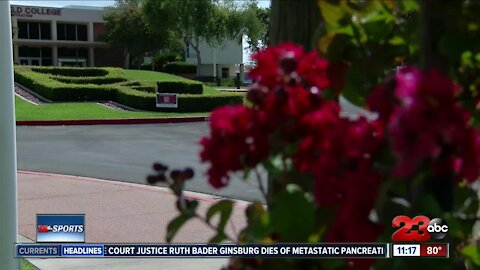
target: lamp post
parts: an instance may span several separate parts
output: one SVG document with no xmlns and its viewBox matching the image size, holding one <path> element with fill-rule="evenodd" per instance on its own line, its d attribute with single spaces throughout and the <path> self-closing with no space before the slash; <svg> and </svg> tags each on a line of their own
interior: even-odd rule
<svg viewBox="0 0 480 270">
<path fill-rule="evenodd" d="M 9 0 L 0 1 L 0 150 L 0 244 L 0 264 L 2 269 L 19 269 L 19 260 L 14 258 L 14 245 L 17 241 L 17 180 L 16 175 L 17 171 L 16 154 L 16 143 L 14 98 L 13 71 L 13 56 L 12 43 L 11 20 L 10 4 Z"/>
</svg>

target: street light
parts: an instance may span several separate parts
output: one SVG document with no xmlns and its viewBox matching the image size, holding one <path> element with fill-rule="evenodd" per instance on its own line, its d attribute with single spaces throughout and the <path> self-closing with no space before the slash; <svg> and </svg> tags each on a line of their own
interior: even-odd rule
<svg viewBox="0 0 480 270">
<path fill-rule="evenodd" d="M 13 60 L 10 0 L 2 0 L 0 3 L 0 218 L 2 221 L 0 223 L 0 264 L 2 269 L 19 269 L 19 260 L 14 258 L 14 245 L 17 241 L 17 182 L 16 143 L 14 98 L 13 73 Z"/>
</svg>

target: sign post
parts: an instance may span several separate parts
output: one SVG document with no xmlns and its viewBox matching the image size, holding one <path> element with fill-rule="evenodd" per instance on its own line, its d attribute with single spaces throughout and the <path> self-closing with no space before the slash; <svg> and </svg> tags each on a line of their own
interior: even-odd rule
<svg viewBox="0 0 480 270">
<path fill-rule="evenodd" d="M 19 260 L 14 258 L 14 245 L 17 241 L 17 182 L 16 143 L 14 97 L 13 72 L 13 61 L 12 38 L 11 19 L 10 0 L 0 1 L 0 150 L 0 244 L 0 264 L 2 269 L 19 269 Z"/>
</svg>

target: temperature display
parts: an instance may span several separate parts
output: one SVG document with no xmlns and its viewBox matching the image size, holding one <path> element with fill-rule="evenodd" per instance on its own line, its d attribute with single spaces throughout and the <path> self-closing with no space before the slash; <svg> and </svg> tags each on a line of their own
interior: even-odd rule
<svg viewBox="0 0 480 270">
<path fill-rule="evenodd" d="M 421 244 L 420 251 L 420 256 L 423 257 L 449 257 L 449 252 L 448 248 L 449 248 L 448 244 L 444 243 L 440 243 L 438 244 Z"/>
</svg>

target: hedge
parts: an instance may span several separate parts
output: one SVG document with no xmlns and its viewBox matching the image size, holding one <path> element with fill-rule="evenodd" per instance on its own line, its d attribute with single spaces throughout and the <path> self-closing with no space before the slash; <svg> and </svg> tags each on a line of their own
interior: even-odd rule
<svg viewBox="0 0 480 270">
<path fill-rule="evenodd" d="M 156 93 L 156 88 L 152 86 L 145 86 L 139 85 L 141 86 L 133 86 L 131 87 L 132 89 L 144 92 L 152 93 Z"/>
<path fill-rule="evenodd" d="M 99 68 L 81 68 L 61 67 L 63 68 L 57 67 L 32 67 L 31 70 L 40 73 L 56 75 L 64 76 L 77 77 L 99 77 L 108 75 L 111 72 L 107 69 Z"/>
<path fill-rule="evenodd" d="M 193 64 L 191 64 L 184 62 L 172 62 L 165 65 L 165 71 L 166 73 L 177 74 L 195 74 L 196 72 L 197 66 Z"/>
<path fill-rule="evenodd" d="M 203 94 L 203 85 L 199 83 L 179 82 L 157 82 L 157 91 L 161 93 L 169 93 L 190 94 L 199 95 Z"/>
<path fill-rule="evenodd" d="M 206 112 L 223 105 L 243 103 L 243 95 L 239 94 L 198 95 L 182 94 L 178 95 L 179 108 L 156 108 L 156 95 L 151 92 L 140 91 L 120 84 L 108 85 L 78 84 L 68 84 L 53 79 L 46 75 L 31 71 L 15 68 L 15 81 L 26 87 L 51 100 L 56 101 L 88 101 L 111 100 L 130 107 L 142 110 L 155 111 L 184 112 Z"/>
<path fill-rule="evenodd" d="M 177 96 L 178 100 L 178 108 L 156 108 L 156 96 L 149 93 L 132 90 L 128 90 L 126 91 L 121 91 L 117 92 L 116 101 L 121 104 L 138 109 L 151 111 L 174 112 L 203 112 L 210 111 L 220 106 L 238 104 L 243 103 L 243 94 L 230 94 L 208 95 L 185 95 L 181 94 Z"/>
<path fill-rule="evenodd" d="M 98 85 L 111 84 L 128 81 L 127 80 L 127 79 L 123 77 L 103 76 L 105 77 L 76 77 L 60 76 L 56 75 L 58 76 L 51 76 L 52 79 L 62 82 L 72 84 L 93 84 Z"/>
</svg>

